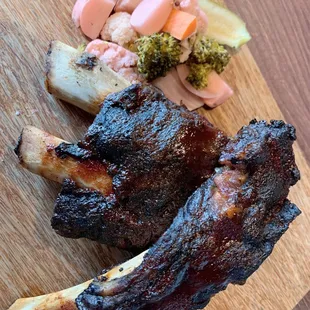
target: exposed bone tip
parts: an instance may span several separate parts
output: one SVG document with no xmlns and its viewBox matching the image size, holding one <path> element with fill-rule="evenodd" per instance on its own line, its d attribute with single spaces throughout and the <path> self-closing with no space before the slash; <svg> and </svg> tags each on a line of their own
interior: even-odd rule
<svg viewBox="0 0 310 310">
<path fill-rule="evenodd" d="M 94 281 L 91 280 L 76 286 L 58 292 L 31 298 L 25 298 L 19 299 L 7 310 L 37 310 L 41 309 L 50 310 L 77 310 L 77 307 L 75 303 L 75 299 Z M 112 288 L 119 282 L 116 280 L 129 274 L 142 263 L 144 256 L 147 252 L 146 251 L 124 263 L 113 268 L 109 271 L 100 277 L 105 277 L 106 281 L 102 283 L 102 290 L 109 292 L 114 289 Z"/>
<path fill-rule="evenodd" d="M 49 45 L 45 60 L 45 78 L 44 82 L 46 90 L 48 91 L 48 93 L 52 94 L 53 90 L 52 90 L 50 82 L 51 78 L 52 64 L 51 54 L 53 53 L 54 47 L 57 43 L 57 40 L 51 40 L 49 44 Z"/>
<path fill-rule="evenodd" d="M 46 57 L 45 64 L 45 86 L 48 92 L 57 98 L 70 103 L 92 114 L 96 115 L 100 110 L 101 104 L 108 94 L 120 91 L 129 86 L 130 82 L 112 70 L 107 65 L 100 61 L 91 70 L 76 63 L 77 58 L 83 53 L 59 41 L 51 41 L 49 47 Z"/>
<path fill-rule="evenodd" d="M 20 164 L 21 163 L 23 162 L 23 158 L 21 153 L 21 149 L 23 140 L 22 137 L 23 139 L 23 134 L 24 128 L 21 132 L 20 136 L 18 138 L 17 143 L 14 149 L 14 153 L 18 156 Z"/>
<path fill-rule="evenodd" d="M 18 138 L 16 146 L 14 149 L 15 154 L 18 156 L 20 164 L 24 165 L 23 164 L 24 160 L 23 154 L 24 156 L 25 143 L 27 143 L 31 140 L 34 140 L 40 131 L 41 133 L 41 131 L 36 128 L 32 126 L 28 125 L 23 128 L 19 137 Z"/>
</svg>

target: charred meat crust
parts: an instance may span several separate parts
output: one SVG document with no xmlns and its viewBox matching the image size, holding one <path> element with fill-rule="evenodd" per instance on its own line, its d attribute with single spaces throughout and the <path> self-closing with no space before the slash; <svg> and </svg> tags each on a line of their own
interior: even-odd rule
<svg viewBox="0 0 310 310">
<path fill-rule="evenodd" d="M 266 121 L 260 121 L 252 120 L 249 125 L 242 128 L 234 138 L 230 140 L 220 158 L 219 162 L 224 165 L 239 165 L 247 168 L 250 172 L 255 171 L 258 183 L 262 180 L 268 178 L 266 184 L 270 184 L 272 180 L 278 184 L 277 188 L 282 189 L 281 183 L 285 184 L 289 181 L 291 186 L 295 185 L 300 178 L 300 173 L 295 161 L 294 153 L 292 147 L 293 142 L 296 140 L 296 129 L 290 124 L 286 124 L 282 121 L 278 121 L 272 120 L 269 125 Z M 278 177 L 281 170 L 281 178 Z M 276 198 L 276 193 L 272 193 Z"/>
<path fill-rule="evenodd" d="M 24 162 L 22 157 L 21 152 L 20 152 L 23 141 L 23 129 L 17 141 L 17 143 L 14 149 L 14 153 L 18 156 L 19 160 L 20 163 Z"/>
<path fill-rule="evenodd" d="M 75 62 L 76 65 L 80 67 L 84 68 L 88 70 L 92 70 L 98 63 L 98 59 L 95 55 L 85 52 L 78 56 L 78 57 Z"/>
<path fill-rule="evenodd" d="M 183 310 L 202 309 L 209 303 L 211 298 L 219 292 L 226 289 L 229 284 L 243 285 L 246 281 L 259 267 L 271 253 L 276 243 L 288 228 L 290 223 L 300 214 L 300 210 L 293 204 L 286 200 L 283 205 L 278 207 L 280 211 L 273 219 L 266 223 L 264 228 L 259 229 L 261 236 L 261 241 L 255 240 L 245 234 L 243 242 L 231 240 L 228 235 L 225 243 L 220 241 L 221 249 L 214 248 L 215 243 L 212 236 L 207 243 L 212 247 L 209 251 L 208 257 L 214 257 L 210 262 L 200 262 L 197 254 L 192 258 L 198 262 L 191 264 L 186 258 L 195 253 L 186 242 L 173 245 L 171 256 L 166 254 L 171 250 L 171 244 L 177 240 L 177 236 L 180 232 L 176 230 L 173 235 L 163 236 L 161 244 L 148 253 L 142 265 L 135 270 L 135 274 L 119 281 L 118 286 L 115 290 L 120 296 L 105 296 L 100 287 L 105 279 L 96 279 L 76 300 L 76 304 L 79 310 L 100 310 L 104 309 L 111 310 L 119 309 L 126 310 L 147 309 L 162 310 L 179 309 Z M 227 230 L 231 229 L 230 225 L 224 222 L 220 223 Z M 172 264 L 163 264 L 170 259 L 174 259 Z M 184 256 L 184 248 L 188 251 Z M 199 252 L 199 256 L 207 254 Z M 215 258 L 212 253 L 216 255 L 220 255 Z M 152 271 L 148 273 L 149 266 Z M 171 284 L 169 276 L 173 279 Z M 159 267 L 154 269 L 154 264 Z M 178 220 L 183 221 L 183 217 Z M 172 242 L 167 239 L 172 238 Z"/>
<path fill-rule="evenodd" d="M 173 104 L 156 88 L 149 85 L 135 84 L 118 93 L 109 95 L 105 101 L 101 111 L 88 131 L 83 141 L 79 143 L 79 149 L 63 144 L 59 149 L 60 156 L 84 157 L 84 150 L 93 158 L 109 162 L 109 172 L 113 179 L 114 200 L 108 207 L 110 216 L 106 216 L 106 208 L 98 193 L 93 193 L 92 202 L 82 195 L 82 191 L 72 187 L 67 188 L 68 184 L 66 183 L 56 202 L 53 226 L 59 234 L 69 237 L 85 237 L 111 245 L 128 248 L 145 248 L 157 240 L 164 231 L 168 228 L 176 214 L 196 188 L 211 176 L 219 158 L 220 153 L 228 140 L 225 134 L 211 125 L 204 117 Z M 114 220 L 123 218 L 119 221 L 129 230 L 124 241 L 125 230 Z M 69 210 L 74 205 L 74 213 Z"/>
<path fill-rule="evenodd" d="M 169 227 L 171 215 L 160 214 L 155 218 L 148 217 L 144 214 L 136 214 L 123 209 L 115 200 L 114 196 L 105 197 L 100 193 L 93 190 L 78 188 L 73 181 L 66 180 L 62 190 L 57 199 L 51 224 L 58 234 L 72 238 L 80 238 L 86 236 L 90 239 L 98 241 L 104 244 L 112 244 L 120 248 L 142 248 L 153 240 L 153 234 L 158 235 L 161 233 L 162 227 Z"/>
<path fill-rule="evenodd" d="M 65 158 L 69 156 L 76 159 L 81 160 L 85 160 L 92 159 L 93 157 L 92 153 L 89 151 L 82 148 L 80 148 L 76 145 L 68 143 L 63 142 L 55 148 L 56 155 L 60 158 L 64 159 Z"/>
<path fill-rule="evenodd" d="M 224 289 L 230 284 L 244 284 L 247 279 L 263 262 L 271 253 L 275 244 L 288 228 L 290 223 L 300 214 L 300 210 L 286 199 L 290 186 L 298 180 L 298 173 L 292 174 L 289 168 L 298 171 L 294 159 L 292 144 L 294 139 L 294 130 L 292 126 L 277 122 L 253 122 L 248 126 L 243 127 L 236 136 L 227 145 L 220 158 L 220 162 L 225 166 L 216 170 L 215 174 L 198 189 L 188 200 L 185 206 L 180 209 L 171 226 L 147 253 L 141 265 L 128 275 L 106 285 L 100 278 L 94 281 L 75 301 L 79 310 L 104 309 L 159 309 L 163 310 L 174 309 L 201 309 L 207 305 L 213 295 Z"/>
<path fill-rule="evenodd" d="M 117 201 L 123 206 L 131 210 L 140 210 L 151 215 L 171 204 L 175 211 L 184 204 L 189 195 L 212 174 L 220 153 L 227 140 L 226 136 L 220 131 L 216 129 L 203 117 L 195 113 L 191 113 L 169 101 L 164 95 L 152 86 L 137 84 L 129 87 L 123 91 L 108 96 L 101 111 L 88 131 L 82 144 L 102 159 L 108 160 L 115 168 L 113 183 Z"/>
</svg>

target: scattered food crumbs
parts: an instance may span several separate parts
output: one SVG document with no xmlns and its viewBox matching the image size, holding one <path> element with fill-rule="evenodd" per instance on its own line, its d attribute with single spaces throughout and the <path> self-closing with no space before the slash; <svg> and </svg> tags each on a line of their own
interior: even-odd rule
<svg viewBox="0 0 310 310">
<path fill-rule="evenodd" d="M 97 59 L 95 55 L 85 52 L 83 54 L 79 56 L 75 63 L 76 63 L 77 66 L 83 67 L 87 69 L 88 70 L 92 70 L 97 64 Z"/>
</svg>

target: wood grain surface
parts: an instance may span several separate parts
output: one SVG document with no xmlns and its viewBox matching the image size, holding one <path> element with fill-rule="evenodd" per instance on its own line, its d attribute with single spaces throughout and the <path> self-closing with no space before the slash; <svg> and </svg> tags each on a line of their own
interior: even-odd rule
<svg viewBox="0 0 310 310">
<path fill-rule="evenodd" d="M 71 240 L 60 237 L 50 227 L 53 202 L 60 188 L 58 184 L 53 183 L 31 174 L 20 167 L 13 151 L 19 133 L 25 125 L 30 124 L 69 141 L 75 141 L 81 137 L 93 118 L 81 111 L 66 104 L 57 101 L 45 92 L 43 77 L 43 59 L 50 40 L 57 39 L 76 47 L 84 40 L 77 29 L 73 27 L 70 16 L 74 0 L 56 2 L 51 0 L 0 0 L 0 194 L 0 309 L 6 309 L 16 298 L 42 294 L 62 289 L 82 282 L 94 276 L 103 269 L 131 257 L 129 253 L 86 240 Z M 302 181 L 291 190 L 290 199 L 302 209 L 303 213 L 292 225 L 290 229 L 276 246 L 272 255 L 244 286 L 231 286 L 224 292 L 213 298 L 207 309 L 234 310 L 249 309 L 292 310 L 310 288 L 310 268 L 309 264 L 310 246 L 310 212 L 309 208 L 310 200 L 310 170 L 298 145 L 295 146 L 296 158 L 302 174 Z M 233 60 L 224 76 L 236 92 L 234 97 L 220 108 L 210 111 L 202 110 L 214 124 L 232 134 L 255 117 L 262 119 L 282 119 L 283 115 L 270 92 L 248 48 L 244 47 Z"/>
<path fill-rule="evenodd" d="M 306 125 L 309 121 L 310 117 L 310 51 L 309 47 L 310 37 L 310 4 L 309 0 L 297 0 L 293 1 L 279 0 L 275 1 L 265 0 L 226 0 L 228 7 L 239 14 L 246 22 L 253 39 L 248 45 L 271 91 L 287 121 L 293 123 L 297 129 L 298 135 L 298 142 L 309 165 L 310 162 L 310 127 Z M 310 309 L 310 287 L 309 291 L 296 308 L 296 310 L 306 310 Z"/>
<path fill-rule="evenodd" d="M 229 7 L 240 15 L 246 22 L 253 39 L 248 45 L 271 91 L 287 121 L 294 123 L 298 131 L 299 144 L 303 151 L 309 164 L 310 162 L 310 126 L 305 125 L 309 122 L 310 116 L 310 50 L 309 46 L 310 42 L 310 0 L 277 0 L 273 1 L 267 0 L 227 0 L 226 2 Z"/>
</svg>

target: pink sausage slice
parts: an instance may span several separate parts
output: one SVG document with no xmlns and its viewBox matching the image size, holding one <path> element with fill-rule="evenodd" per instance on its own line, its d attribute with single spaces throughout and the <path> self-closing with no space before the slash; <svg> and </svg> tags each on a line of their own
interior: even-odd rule
<svg viewBox="0 0 310 310">
<path fill-rule="evenodd" d="M 199 97 L 203 98 L 203 100 L 209 107 L 213 108 L 225 102 L 229 97 L 233 95 L 233 91 L 223 79 L 213 70 L 209 75 L 208 87 L 204 89 L 200 90 L 195 89 L 190 83 L 186 81 L 186 77 L 188 76 L 189 72 L 189 68 L 185 65 L 180 65 L 176 68 L 181 81 L 187 90 Z"/>
<path fill-rule="evenodd" d="M 229 98 L 233 95 L 233 91 L 223 80 L 224 85 L 223 87 L 223 91 L 222 95 L 217 98 L 205 99 L 204 98 L 204 103 L 209 106 L 209 107 L 214 108 L 222 104 Z"/>
<path fill-rule="evenodd" d="M 179 105 L 184 105 L 191 111 L 203 107 L 204 103 L 203 99 L 195 95 L 187 90 L 183 85 L 178 75 L 177 70 L 174 68 L 169 71 L 165 77 L 161 77 L 153 81 L 152 84 L 156 86 L 162 90 L 167 98 L 173 102 Z"/>
<path fill-rule="evenodd" d="M 96 39 L 99 35 L 107 19 L 111 13 L 116 3 L 116 0 L 88 0 L 84 6 L 81 13 L 80 20 L 81 29 L 86 36 L 92 39 Z"/>
<path fill-rule="evenodd" d="M 206 103 L 209 107 L 214 108 L 220 105 L 226 101 L 227 99 L 233 95 L 233 91 L 227 83 L 214 71 L 213 70 L 209 76 L 209 84 L 207 88 L 208 89 L 212 91 L 216 89 L 220 90 L 220 94 L 215 98 L 204 99 L 205 105 Z"/>
<path fill-rule="evenodd" d="M 130 14 L 132 14 L 132 13 L 136 8 L 142 1 L 143 0 L 118 0 L 116 5 L 115 7 L 115 11 L 118 12 L 126 12 Z"/>
<path fill-rule="evenodd" d="M 88 0 L 77 0 L 74 6 L 72 13 L 72 19 L 74 23 L 77 28 L 80 27 L 80 19 L 81 13 L 85 5 Z"/>
<path fill-rule="evenodd" d="M 195 89 L 186 79 L 190 72 L 188 67 L 186 64 L 182 64 L 177 66 L 177 71 L 180 79 L 185 88 L 192 93 L 204 99 L 215 98 L 219 96 L 221 92 L 221 89 L 215 85 L 211 83 L 210 84 L 212 78 L 213 72 L 210 73 L 209 78 L 209 85 L 207 88 L 200 90 Z"/>
<path fill-rule="evenodd" d="M 163 27 L 168 19 L 173 7 L 173 0 L 143 0 L 136 8 L 132 14 L 131 19 L 131 25 L 136 31 L 142 35 L 150 35 L 160 31 Z"/>
</svg>

